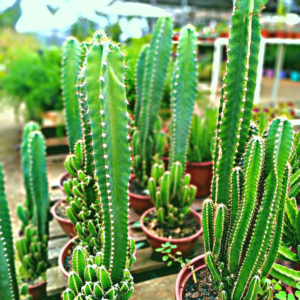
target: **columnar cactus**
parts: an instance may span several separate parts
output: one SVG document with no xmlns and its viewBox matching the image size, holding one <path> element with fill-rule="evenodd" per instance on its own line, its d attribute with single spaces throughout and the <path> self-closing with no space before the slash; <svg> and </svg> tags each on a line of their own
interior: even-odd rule
<svg viewBox="0 0 300 300">
<path fill-rule="evenodd" d="M 38 124 L 33 122 L 29 122 L 24 127 L 22 143 L 21 148 L 21 156 L 22 164 L 23 178 L 26 195 L 25 198 L 24 205 L 20 204 L 17 205 L 17 215 L 21 222 L 21 229 L 24 231 L 26 227 L 32 219 L 33 215 L 34 205 L 32 191 L 30 186 L 31 176 L 30 167 L 29 150 L 28 152 L 29 137 L 30 133 L 34 131 L 41 130 Z"/>
<path fill-rule="evenodd" d="M 283 223 L 285 202 L 290 174 L 290 169 L 288 161 L 292 144 L 293 132 L 290 122 L 286 119 L 275 119 L 270 125 L 263 138 L 257 135 L 249 129 L 257 69 L 257 61 L 260 38 L 260 12 L 266 2 L 257 0 L 245 1 L 235 1 L 228 50 L 228 59 L 219 112 L 217 128 L 212 198 L 205 201 L 203 209 L 203 225 L 207 267 L 210 271 L 216 287 L 223 299 L 256 299 L 261 283 L 267 276 L 277 255 L 281 238 Z"/>
<path fill-rule="evenodd" d="M 22 287 L 20 293 L 18 287 L 16 275 L 16 271 L 14 261 L 14 251 L 12 233 L 12 229 L 9 210 L 5 190 L 5 186 L 3 168 L 1 163 L 0 166 L 0 229 L 0 287 L 1 295 L 2 299 L 9 300 L 31 300 L 31 296 L 27 295 L 28 290 L 26 286 Z"/>
<path fill-rule="evenodd" d="M 196 96 L 197 86 L 196 57 L 196 40 L 195 29 L 190 25 L 188 25 L 181 30 L 178 49 L 178 55 L 173 76 L 171 104 L 172 111 L 171 128 L 171 148 L 170 155 L 169 170 L 165 172 L 162 164 L 154 164 L 152 171 L 151 177 L 148 182 L 148 186 L 151 198 L 156 208 L 159 222 L 168 226 L 172 227 L 182 223 L 186 214 L 190 213 L 190 207 L 195 198 L 196 192 L 196 186 L 189 185 L 190 179 L 190 174 L 184 175 L 186 164 L 187 149 L 194 103 Z"/>
<path fill-rule="evenodd" d="M 152 166 L 155 161 L 161 159 L 163 153 L 165 141 L 165 135 L 160 130 L 160 126 L 157 127 L 158 117 L 158 112 L 163 94 L 163 90 L 169 61 L 171 53 L 172 35 L 172 31 L 173 27 L 171 18 L 160 18 L 157 22 L 155 27 L 150 45 L 143 48 L 141 52 L 137 67 L 136 76 L 137 101 L 135 108 L 135 132 L 133 136 L 133 140 L 134 160 L 133 164 L 134 172 L 139 182 L 141 187 L 146 188 L 148 179 L 150 176 Z"/>
<path fill-rule="evenodd" d="M 195 114 L 193 116 L 191 128 L 191 131 L 188 148 L 188 162 L 207 162 L 212 160 L 212 156 L 214 143 L 214 136 L 216 128 L 217 116 L 217 110 L 213 108 L 206 108 L 205 115 L 201 117 Z"/>
<path fill-rule="evenodd" d="M 63 51 L 62 74 L 62 86 L 63 98 L 65 109 L 68 136 L 69 140 L 70 152 L 73 153 L 75 144 L 82 136 L 81 130 L 80 117 L 80 109 L 76 94 L 76 87 L 79 68 L 80 63 L 79 59 L 80 51 L 80 45 L 75 38 L 70 38 L 63 44 Z"/>
<path fill-rule="evenodd" d="M 290 198 L 295 198 L 299 195 L 300 189 L 300 134 L 299 132 L 295 134 L 294 139 L 293 147 L 290 158 L 290 162 L 292 175 L 290 184 L 289 195 Z"/>
<path fill-rule="evenodd" d="M 29 183 L 29 194 L 32 201 L 32 218 L 24 229 L 24 235 L 16 243 L 17 253 L 22 265 L 24 275 L 32 279 L 36 279 L 42 275 L 46 270 L 48 266 L 48 239 L 49 229 L 48 216 L 49 204 L 48 187 L 46 166 L 45 147 L 45 141 L 40 131 L 34 130 L 26 138 L 23 145 L 26 144 L 27 153 L 23 153 L 23 161 L 27 161 L 29 164 L 28 177 L 27 179 Z M 28 129 L 27 125 L 24 132 Z"/>
<path fill-rule="evenodd" d="M 82 43 L 81 48 L 81 68 L 78 78 L 78 97 L 81 107 L 81 113 L 83 140 L 79 140 L 75 146 L 75 152 L 67 157 L 65 165 L 73 179 L 64 184 L 70 205 L 67 210 L 69 218 L 76 226 L 82 244 L 73 252 L 73 270 L 69 279 L 69 288 L 64 292 L 63 299 L 100 299 L 129 299 L 133 291 L 133 282 L 129 271 L 133 262 L 134 242 L 128 235 L 128 188 L 131 162 L 130 157 L 131 149 L 129 145 L 128 118 L 124 79 L 125 70 L 124 55 L 117 44 L 113 43 L 103 32 L 97 32 L 91 43 Z"/>
</svg>

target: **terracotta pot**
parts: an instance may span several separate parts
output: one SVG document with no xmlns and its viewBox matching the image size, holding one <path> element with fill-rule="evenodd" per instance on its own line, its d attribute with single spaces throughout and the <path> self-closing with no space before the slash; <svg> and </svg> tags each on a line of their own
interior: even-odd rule
<svg viewBox="0 0 300 300">
<path fill-rule="evenodd" d="M 69 180 L 71 178 L 69 173 L 67 172 L 64 173 L 60 176 L 58 186 L 61 191 L 65 194 L 64 185 L 63 187 L 63 182 Z"/>
<path fill-rule="evenodd" d="M 59 201 L 52 207 L 51 212 L 54 218 L 56 219 L 63 230 L 70 238 L 74 237 L 77 233 L 77 231 L 75 225 L 68 219 L 63 218 L 59 216 L 58 215 L 56 211 L 59 205 L 63 203 L 66 203 L 66 201 L 67 200 L 63 199 Z"/>
<path fill-rule="evenodd" d="M 175 285 L 175 299 L 178 300 L 182 300 L 186 286 L 187 283 L 189 279 L 192 275 L 191 271 L 186 267 L 185 267 L 179 272 Z M 197 272 L 202 269 L 206 268 L 205 259 L 205 255 L 201 255 L 191 260 L 190 264 L 195 266 L 194 267 L 195 272 Z"/>
<path fill-rule="evenodd" d="M 211 161 L 209 162 L 187 162 L 186 171 L 187 174 L 188 172 L 191 176 L 191 184 L 197 186 L 197 192 L 196 197 L 202 197 L 210 194 L 211 188 L 211 184 L 213 176 L 213 162 Z"/>
<path fill-rule="evenodd" d="M 278 38 L 286 38 L 286 32 L 281 30 L 279 30 L 275 32 L 275 37 Z"/>
<path fill-rule="evenodd" d="M 209 162 L 187 162 L 186 169 L 186 173 L 189 173 L 191 176 L 191 184 L 197 186 L 197 192 L 196 197 L 202 197 L 210 194 L 212 178 L 213 176 L 213 162 L 211 161 Z M 163 162 L 166 170 L 168 169 L 169 161 L 169 157 L 162 157 Z"/>
<path fill-rule="evenodd" d="M 136 194 L 132 192 L 129 189 L 129 200 L 130 206 L 134 209 L 137 214 L 141 215 L 150 208 L 154 207 L 150 197 L 151 196 L 146 195 L 142 195 Z M 130 182 L 136 178 L 135 175 L 131 174 L 130 178 Z"/>
<path fill-rule="evenodd" d="M 43 281 L 43 282 L 33 285 L 28 285 L 28 294 L 32 296 L 32 300 L 39 300 L 46 299 L 47 294 L 46 293 L 47 281 Z"/>
<path fill-rule="evenodd" d="M 172 249 L 171 253 L 174 254 L 178 251 L 182 252 L 182 256 L 187 256 L 194 246 L 198 238 L 202 233 L 203 235 L 202 220 L 200 214 L 193 210 L 190 211 L 193 216 L 197 221 L 197 222 L 200 226 L 199 230 L 194 234 L 191 236 L 185 238 L 175 239 L 161 237 L 157 236 L 148 230 L 148 229 L 145 225 L 143 219 L 148 215 L 156 209 L 154 208 L 150 208 L 152 209 L 147 210 L 141 217 L 140 221 L 142 229 L 147 236 L 149 242 L 154 251 L 156 249 L 161 247 L 161 245 L 169 241 L 172 245 L 177 245 L 177 248 L 173 249 Z"/>
<path fill-rule="evenodd" d="M 78 237 L 76 236 L 73 238 L 65 244 L 61 251 L 59 255 L 58 262 L 59 267 L 61 271 L 65 277 L 69 278 L 70 275 L 69 274 L 65 268 L 64 266 L 64 262 L 66 258 L 68 255 L 70 249 L 74 246 L 74 242 Z M 135 249 L 134 255 L 136 258 L 137 254 L 137 249 Z"/>
<path fill-rule="evenodd" d="M 68 256 L 69 250 L 73 247 L 74 243 L 74 241 L 79 237 L 75 236 L 65 244 L 60 253 L 58 259 L 58 264 L 60 269 L 64 276 L 67 276 L 65 277 L 69 278 L 69 274 L 66 270 L 64 266 L 64 262 L 67 256 Z"/>
<path fill-rule="evenodd" d="M 265 29 L 261 29 L 261 33 L 262 37 L 267 38 L 269 38 L 271 36 L 271 32 L 269 30 Z"/>
</svg>

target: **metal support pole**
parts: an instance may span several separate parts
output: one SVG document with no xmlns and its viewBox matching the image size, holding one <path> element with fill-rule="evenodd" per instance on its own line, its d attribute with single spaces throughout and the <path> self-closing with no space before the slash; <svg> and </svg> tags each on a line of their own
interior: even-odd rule
<svg viewBox="0 0 300 300">
<path fill-rule="evenodd" d="M 275 76 L 274 80 L 272 93 L 271 100 L 272 106 L 275 106 L 277 101 L 278 90 L 279 86 L 279 81 L 280 71 L 282 70 L 284 59 L 284 46 L 283 44 L 279 44 L 278 47 L 276 59 L 276 63 Z"/>
<path fill-rule="evenodd" d="M 188 0 L 181 0 L 181 12 L 182 10 L 181 19 L 181 27 L 182 27 L 186 24 L 187 18 L 186 14 L 187 10 L 187 8 Z"/>
<path fill-rule="evenodd" d="M 262 77 L 263 74 L 262 74 L 264 59 L 265 50 L 266 42 L 266 41 L 263 37 L 261 40 L 259 52 L 258 63 L 257 74 L 256 83 L 256 87 L 254 97 L 254 104 L 258 104 L 259 102 L 260 97 L 260 93 Z"/>
</svg>

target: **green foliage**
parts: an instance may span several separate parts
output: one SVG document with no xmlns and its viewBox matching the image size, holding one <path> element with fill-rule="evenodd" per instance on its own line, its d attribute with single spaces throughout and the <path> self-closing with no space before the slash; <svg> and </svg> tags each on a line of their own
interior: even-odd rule
<svg viewBox="0 0 300 300">
<path fill-rule="evenodd" d="M 135 246 L 133 240 L 128 237 L 128 182 L 130 174 L 130 150 L 128 139 L 128 118 L 124 79 L 125 70 L 124 55 L 117 44 L 112 42 L 101 30 L 95 33 L 92 43 L 82 43 L 80 57 L 80 72 L 78 78 L 78 99 L 81 109 L 82 140 L 78 140 L 74 148 L 74 154 L 70 154 L 66 160 L 65 165 L 72 179 L 65 183 L 65 188 L 69 205 L 67 212 L 69 218 L 76 227 L 82 245 L 74 251 L 73 258 L 73 265 L 74 271 L 69 278 L 69 287 L 64 293 L 64 299 L 74 299 L 76 295 L 82 299 L 128 299 L 133 291 L 133 282 L 129 271 L 135 259 L 133 255 Z"/>
<path fill-rule="evenodd" d="M 59 48 L 52 48 L 48 50 L 39 50 L 36 52 L 30 52 L 20 53 L 15 60 L 13 60 L 8 64 L 9 72 L 1 79 L 1 84 L 6 95 L 5 99 L 9 97 L 13 98 L 14 106 L 17 110 L 20 107 L 21 103 L 25 103 L 26 111 L 25 117 L 28 119 L 41 120 L 41 112 L 52 109 L 62 109 L 61 88 L 61 78 L 60 74 L 61 64 L 61 53 Z"/>
<path fill-rule="evenodd" d="M 216 128 L 217 118 L 217 110 L 213 108 L 206 108 L 205 113 L 203 117 L 201 117 L 195 114 L 193 116 L 190 136 L 188 148 L 188 162 L 207 162 L 212 160 L 213 149 L 214 145 L 214 137 Z"/>
<path fill-rule="evenodd" d="M 279 249 L 283 225 L 285 203 L 290 175 L 290 169 L 288 161 L 292 146 L 293 132 L 290 122 L 285 118 L 278 118 L 273 121 L 262 137 L 257 135 L 257 130 L 250 129 L 250 124 L 255 86 L 260 37 L 260 12 L 267 1 L 241 1 L 236 1 L 231 26 L 227 70 L 222 91 L 217 128 L 212 199 L 207 199 L 204 204 L 203 211 L 204 236 L 206 256 L 206 263 L 214 281 L 216 288 L 223 297 L 234 300 L 241 299 L 255 299 L 263 284 L 275 260 Z"/>
<path fill-rule="evenodd" d="M 141 187 L 145 188 L 151 172 L 151 167 L 156 160 L 161 158 L 163 150 L 165 138 L 164 134 L 160 132 L 161 127 L 157 124 L 158 116 L 158 112 L 163 94 L 163 90 L 169 61 L 171 52 L 172 34 L 173 25 L 171 18 L 160 18 L 157 22 L 155 27 L 150 45 L 143 48 L 140 55 L 136 71 L 136 84 L 137 96 L 135 110 L 135 127 L 133 139 L 134 159 L 133 166 L 134 172 L 139 182 Z"/>
<path fill-rule="evenodd" d="M 148 182 L 148 187 L 151 199 L 155 206 L 159 222 L 171 228 L 183 224 L 186 214 L 190 213 L 190 207 L 195 198 L 196 192 L 196 187 L 189 184 L 190 180 L 190 175 L 184 175 L 186 164 L 187 149 L 194 103 L 196 96 L 197 84 L 196 61 L 196 40 L 195 29 L 190 25 L 188 25 L 181 30 L 178 51 L 178 56 L 173 76 L 171 105 L 172 109 L 171 130 L 171 148 L 170 155 L 169 170 L 165 171 L 162 163 L 158 163 L 153 165 L 151 173 L 151 177 Z"/>
<path fill-rule="evenodd" d="M 62 87 L 65 110 L 67 125 L 68 136 L 69 140 L 70 152 L 73 153 L 75 144 L 82 137 L 81 130 L 80 118 L 79 105 L 76 93 L 76 87 L 79 70 L 80 61 L 79 60 L 80 50 L 80 46 L 78 42 L 75 38 L 69 38 L 65 43 L 63 47 L 62 77 Z"/>
</svg>

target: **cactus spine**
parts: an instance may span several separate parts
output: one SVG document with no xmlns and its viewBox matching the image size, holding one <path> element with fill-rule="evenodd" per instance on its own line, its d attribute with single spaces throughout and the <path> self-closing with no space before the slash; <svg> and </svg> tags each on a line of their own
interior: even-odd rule
<svg viewBox="0 0 300 300">
<path fill-rule="evenodd" d="M 196 192 L 196 186 L 189 185 L 190 175 L 184 175 L 186 164 L 186 160 L 188 141 L 193 110 L 197 86 L 196 59 L 196 42 L 195 29 L 190 25 L 188 25 L 181 30 L 178 49 L 178 56 L 172 82 L 172 94 L 171 103 L 172 109 L 171 132 L 171 150 L 170 155 L 169 170 L 165 172 L 162 164 L 154 164 L 148 184 L 151 199 L 155 205 L 160 223 L 172 227 L 183 223 L 186 214 L 190 213 L 190 207 L 195 198 Z"/>
<path fill-rule="evenodd" d="M 73 254 L 73 266 L 74 270 L 69 279 L 69 287 L 64 293 L 64 299 L 73 299 L 77 296 L 81 299 L 129 299 L 133 291 L 133 282 L 129 271 L 134 260 L 133 254 L 135 246 L 133 240 L 128 237 L 128 184 L 131 166 L 128 127 L 128 118 L 124 79 L 125 69 L 124 56 L 120 49 L 118 44 L 113 43 L 103 32 L 96 32 L 91 44 L 85 43 L 81 44 L 81 68 L 79 73 L 77 94 L 81 107 L 81 113 L 83 140 L 79 140 L 75 146 L 75 153 L 68 156 L 65 164 L 73 179 L 65 183 L 69 205 L 67 211 L 70 219 L 76 226 L 82 245 L 76 248 Z M 91 158 L 93 163 L 91 168 L 88 164 Z"/>
<path fill-rule="evenodd" d="M 48 218 L 49 201 L 45 151 L 45 142 L 41 132 L 35 130 L 26 135 L 29 129 L 33 129 L 32 124 L 29 123 L 25 128 L 24 133 L 24 140 L 23 145 L 26 145 L 26 149 L 27 153 L 23 152 L 23 161 L 27 161 L 29 163 L 27 177 L 25 181 L 25 188 L 28 181 L 29 185 L 29 194 L 32 201 L 32 218 L 24 229 L 24 236 L 17 240 L 16 245 L 17 253 L 22 265 L 24 277 L 25 276 L 34 280 L 44 274 L 48 266 L 48 233 L 49 229 Z"/>
<path fill-rule="evenodd" d="M 134 160 L 133 166 L 135 174 L 141 186 L 145 188 L 150 175 L 153 162 L 161 158 L 165 141 L 165 137 L 163 133 L 159 132 L 160 128 L 156 129 L 158 112 L 163 94 L 163 89 L 171 52 L 172 34 L 173 25 L 170 17 L 158 19 L 155 27 L 150 45 L 143 48 L 138 62 L 136 78 L 137 100 L 135 111 L 135 133 L 133 138 Z"/>
<path fill-rule="evenodd" d="M 75 38 L 70 38 L 63 44 L 63 51 L 62 74 L 62 85 L 63 97 L 65 108 L 65 112 L 67 124 L 67 129 L 69 141 L 70 151 L 72 154 L 74 151 L 74 147 L 77 140 L 81 139 L 80 109 L 76 94 L 76 86 L 79 69 L 80 61 L 79 63 L 80 46 L 78 42 Z"/>
<path fill-rule="evenodd" d="M 17 283 L 16 272 L 14 261 L 14 251 L 12 233 L 12 229 L 9 210 L 5 190 L 5 186 L 3 168 L 1 163 L 0 166 L 0 229 L 0 285 L 1 295 L 3 299 L 8 300 L 31 300 L 31 297 L 27 295 L 28 290 L 26 286 L 22 286 L 20 293 Z"/>
<path fill-rule="evenodd" d="M 204 236 L 207 266 L 222 297 L 233 299 L 255 299 L 261 286 L 259 282 L 267 276 L 277 255 L 282 231 L 285 202 L 290 174 L 290 169 L 288 161 L 292 144 L 293 132 L 290 122 L 285 119 L 278 118 L 272 122 L 263 138 L 249 130 L 255 85 L 260 37 L 260 12 L 266 1 L 241 1 L 235 1 L 228 50 L 228 59 L 221 100 L 217 127 L 212 198 L 205 201 L 203 211 Z"/>
</svg>

